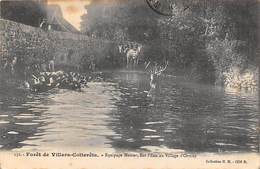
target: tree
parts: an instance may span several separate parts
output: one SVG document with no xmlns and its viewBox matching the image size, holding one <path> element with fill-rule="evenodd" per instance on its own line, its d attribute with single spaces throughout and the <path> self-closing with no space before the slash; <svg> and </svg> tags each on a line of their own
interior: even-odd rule
<svg viewBox="0 0 260 169">
<path fill-rule="evenodd" d="M 156 29 L 157 25 L 156 18 L 158 16 L 148 9 L 146 5 L 143 1 L 132 0 L 131 2 L 130 0 L 123 3 L 116 4 L 114 3 L 109 4 L 99 3 L 95 3 L 86 7 L 87 13 L 80 18 L 82 18 L 81 27 L 81 31 L 86 34 L 93 37 L 106 39 L 114 41 L 121 40 L 135 41 L 141 43 L 145 43 L 146 40 L 150 40 L 156 36 Z"/>
<path fill-rule="evenodd" d="M 257 42 L 253 35 L 256 35 L 256 21 L 250 18 L 256 18 L 257 14 L 257 4 L 255 0 L 249 1 L 245 1 L 241 0 L 237 1 L 232 0 L 230 1 L 215 0 L 205 1 L 192 1 L 187 11 L 182 11 L 183 7 L 179 4 L 173 4 L 173 16 L 159 21 L 163 26 L 161 30 L 161 39 L 165 41 L 164 43 L 172 55 L 168 57 L 173 60 L 175 66 L 181 69 L 188 69 L 184 72 L 196 70 L 198 74 L 205 76 L 208 74 L 214 75 L 216 81 L 221 83 L 224 81 L 223 74 L 228 70 L 234 66 L 238 66 L 241 71 L 250 65 L 254 65 L 253 61 L 256 59 L 255 51 Z"/>
</svg>

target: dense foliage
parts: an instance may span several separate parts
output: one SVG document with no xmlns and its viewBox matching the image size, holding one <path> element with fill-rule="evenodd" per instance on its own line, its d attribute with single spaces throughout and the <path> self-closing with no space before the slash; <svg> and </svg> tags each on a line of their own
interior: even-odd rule
<svg viewBox="0 0 260 169">
<path fill-rule="evenodd" d="M 95 5 L 88 7 L 88 14 L 82 17 L 82 31 L 90 36 L 112 40 L 117 42 L 121 42 L 125 40 L 138 41 L 146 46 L 144 53 L 145 57 L 150 59 L 159 60 L 166 57 L 170 60 L 170 66 L 175 73 L 181 73 L 187 77 L 199 80 L 214 82 L 218 84 L 224 84 L 233 77 L 232 72 L 236 69 L 242 77 L 243 73 L 248 72 L 255 74 L 257 67 L 256 57 L 257 53 L 257 31 L 258 11 L 259 3 L 255 0 L 231 0 L 227 1 L 221 0 L 197 0 L 195 1 L 178 1 L 172 5 L 173 15 L 169 17 L 157 15 L 144 4 L 134 5 L 130 3 L 127 5 L 113 5 L 109 6 L 100 4 L 96 6 Z M 256 77 L 253 75 L 251 81 L 256 81 Z"/>
</svg>

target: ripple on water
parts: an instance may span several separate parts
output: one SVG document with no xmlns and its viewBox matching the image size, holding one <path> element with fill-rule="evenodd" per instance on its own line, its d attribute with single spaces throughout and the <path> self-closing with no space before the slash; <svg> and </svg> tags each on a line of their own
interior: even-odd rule
<svg viewBox="0 0 260 169">
<path fill-rule="evenodd" d="M 14 118 L 19 119 L 31 119 L 35 117 L 36 116 L 31 115 L 21 116 L 23 115 L 19 115 L 17 116 L 13 116 Z"/>
<path fill-rule="evenodd" d="M 21 113 L 18 115 L 23 116 L 30 116 L 34 114 L 29 113 Z"/>
<path fill-rule="evenodd" d="M 37 136 L 32 136 L 27 138 L 30 140 L 40 139 L 39 138 L 38 136 Z"/>
<path fill-rule="evenodd" d="M 15 131 L 14 131 L 11 131 L 7 132 L 8 134 L 13 135 L 18 135 L 20 133 Z"/>
<path fill-rule="evenodd" d="M 36 100 L 31 102 L 27 102 L 24 104 L 27 104 L 31 106 L 32 105 L 40 103 L 40 100 Z"/>
<path fill-rule="evenodd" d="M 162 124 L 166 123 L 162 121 L 159 121 L 155 122 L 147 122 L 144 124 L 148 125 L 158 124 Z"/>
<path fill-rule="evenodd" d="M 219 142 L 221 143 L 215 143 L 216 145 L 221 146 L 232 146 L 236 147 L 238 145 L 234 144 L 226 143 Z"/>
<path fill-rule="evenodd" d="M 38 123 L 39 122 L 45 122 L 45 119 L 34 119 L 31 121 L 36 122 Z"/>
<path fill-rule="evenodd" d="M 113 136 L 113 139 L 117 140 L 121 140 L 122 138 L 122 136 Z"/>
<path fill-rule="evenodd" d="M 141 131 L 154 132 L 158 132 L 156 130 L 150 129 L 141 129 Z"/>
<path fill-rule="evenodd" d="M 14 123 L 17 125 L 27 126 L 38 125 L 40 123 Z"/>
<path fill-rule="evenodd" d="M 129 106 L 130 108 L 135 109 L 139 107 L 140 106 Z"/>
<path fill-rule="evenodd" d="M 129 142 L 132 142 L 136 141 L 132 138 L 130 138 L 125 141 Z"/>
<path fill-rule="evenodd" d="M 8 117 L 8 115 L 0 115 L 0 117 Z"/>
<path fill-rule="evenodd" d="M 145 136 L 145 138 L 161 138 L 161 136 L 157 135 L 147 135 L 149 136 Z"/>
<path fill-rule="evenodd" d="M 170 129 L 165 129 L 164 132 L 167 133 L 172 133 L 174 131 Z"/>
<path fill-rule="evenodd" d="M 11 122 L 8 121 L 0 120 L 0 124 L 7 124 Z"/>
</svg>

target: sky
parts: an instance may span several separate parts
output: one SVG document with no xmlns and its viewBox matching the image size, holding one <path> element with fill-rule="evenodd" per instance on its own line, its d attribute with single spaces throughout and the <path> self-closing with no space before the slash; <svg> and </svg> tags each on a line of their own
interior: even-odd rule
<svg viewBox="0 0 260 169">
<path fill-rule="evenodd" d="M 90 4 L 91 2 L 91 0 L 48 0 L 48 4 L 55 4 L 60 6 L 63 14 L 63 17 L 69 22 L 76 28 L 79 30 L 80 29 L 80 25 L 81 19 L 80 17 L 86 12 L 85 6 Z"/>
<path fill-rule="evenodd" d="M 100 3 L 104 4 L 109 3 L 118 3 L 126 1 L 124 0 L 47 0 L 48 2 L 48 4 L 55 4 L 60 6 L 63 14 L 63 17 L 69 22 L 76 28 L 80 31 L 80 27 L 81 17 L 84 13 L 87 13 L 85 6 L 90 4 L 93 3 Z"/>
</svg>

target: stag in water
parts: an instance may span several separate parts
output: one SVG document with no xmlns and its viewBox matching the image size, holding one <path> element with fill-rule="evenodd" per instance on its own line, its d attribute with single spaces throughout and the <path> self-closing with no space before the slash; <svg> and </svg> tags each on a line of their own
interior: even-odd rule
<svg viewBox="0 0 260 169">
<path fill-rule="evenodd" d="M 154 96 L 152 95 L 156 92 L 156 88 L 157 90 L 160 84 L 160 75 L 161 75 L 163 71 L 165 71 L 168 65 L 168 60 L 167 62 L 166 60 L 165 65 L 161 65 L 156 62 L 150 63 L 152 62 L 148 62 L 146 65 L 145 69 L 148 69 L 146 68 L 151 67 L 150 70 L 150 89 L 147 95 L 149 97 Z"/>
</svg>

